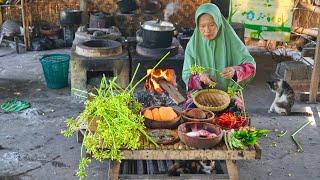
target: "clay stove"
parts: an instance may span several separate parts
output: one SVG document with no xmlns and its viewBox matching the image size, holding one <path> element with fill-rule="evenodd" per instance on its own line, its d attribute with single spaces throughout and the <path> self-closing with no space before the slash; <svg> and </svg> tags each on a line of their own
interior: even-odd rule
<svg viewBox="0 0 320 180">
<path fill-rule="evenodd" d="M 74 95 L 76 91 L 72 91 L 75 89 L 85 91 L 87 90 L 87 72 L 105 72 L 107 71 L 112 72 L 113 76 L 117 76 L 117 81 L 120 86 L 125 87 L 129 84 L 129 59 L 127 51 L 122 51 L 122 44 L 119 42 L 111 40 L 103 40 L 91 40 L 83 42 L 78 44 L 72 49 L 71 54 L 71 82 L 72 94 Z"/>
</svg>

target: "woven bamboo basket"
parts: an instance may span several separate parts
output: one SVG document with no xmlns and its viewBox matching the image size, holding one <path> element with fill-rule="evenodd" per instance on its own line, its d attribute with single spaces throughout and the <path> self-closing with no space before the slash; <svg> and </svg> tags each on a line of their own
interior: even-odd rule
<svg viewBox="0 0 320 180">
<path fill-rule="evenodd" d="M 208 110 L 215 112 L 217 112 L 221 111 L 225 109 L 229 106 L 230 102 L 230 98 L 228 94 L 225 92 L 221 90 L 215 89 L 205 89 L 203 90 L 197 91 L 193 97 L 193 101 L 196 106 L 201 109 Z"/>
</svg>

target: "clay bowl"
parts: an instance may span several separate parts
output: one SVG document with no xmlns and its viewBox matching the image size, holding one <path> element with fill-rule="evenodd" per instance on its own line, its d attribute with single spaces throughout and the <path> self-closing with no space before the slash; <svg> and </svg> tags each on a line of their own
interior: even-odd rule
<svg viewBox="0 0 320 180">
<path fill-rule="evenodd" d="M 188 122 L 181 124 L 178 128 L 178 135 L 181 141 L 187 145 L 191 147 L 197 148 L 200 149 L 207 149 L 211 148 L 215 146 L 221 142 L 223 136 L 223 132 L 221 128 L 218 126 L 209 123 L 199 122 Z M 192 132 L 192 129 L 205 130 L 209 132 L 214 133 L 218 136 L 214 137 L 203 137 L 199 136 L 193 137 L 187 135 L 188 132 Z"/>
<path fill-rule="evenodd" d="M 180 125 L 181 113 L 175 109 L 173 109 L 178 116 L 175 118 L 171 120 L 162 121 L 158 120 L 155 120 L 144 117 L 145 120 L 144 123 L 145 124 L 147 128 L 158 129 L 175 129 Z M 141 112 L 142 116 L 146 110 L 149 109 L 151 110 L 155 108 L 159 108 L 161 106 L 152 106 L 154 107 L 150 107 L 144 108 Z"/>
<path fill-rule="evenodd" d="M 188 108 L 183 111 L 181 115 L 182 115 L 183 122 L 202 122 L 211 123 L 213 124 L 215 119 L 215 115 L 212 111 L 200 109 L 201 108 Z M 202 111 L 206 114 L 206 118 L 201 119 L 199 118 L 194 118 L 190 117 L 187 115 L 190 110 L 192 110 L 193 109 L 198 109 Z"/>
</svg>

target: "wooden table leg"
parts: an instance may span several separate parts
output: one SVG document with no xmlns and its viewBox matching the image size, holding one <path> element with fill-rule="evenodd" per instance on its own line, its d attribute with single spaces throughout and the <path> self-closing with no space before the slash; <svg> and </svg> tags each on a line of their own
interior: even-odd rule
<svg viewBox="0 0 320 180">
<path fill-rule="evenodd" d="M 120 162 L 118 161 L 114 161 L 110 160 L 109 167 L 108 176 L 108 180 L 118 180 L 119 175 L 120 171 Z"/>
<path fill-rule="evenodd" d="M 228 172 L 230 179 L 231 180 L 239 180 L 237 165 L 236 166 L 235 161 L 231 160 L 226 160 L 226 164 Z"/>
</svg>

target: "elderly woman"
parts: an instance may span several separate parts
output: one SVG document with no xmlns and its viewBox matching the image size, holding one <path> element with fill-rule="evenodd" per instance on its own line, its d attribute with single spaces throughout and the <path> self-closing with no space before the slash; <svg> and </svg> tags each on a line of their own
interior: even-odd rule
<svg viewBox="0 0 320 180">
<path fill-rule="evenodd" d="M 232 82 L 231 78 L 236 81 L 239 82 L 249 79 L 254 76 L 255 72 L 256 64 L 253 58 L 249 53 L 246 47 L 239 38 L 226 20 L 221 14 L 217 6 L 211 3 L 207 3 L 200 6 L 197 10 L 195 16 L 196 28 L 186 48 L 182 77 L 187 86 L 187 90 L 201 89 L 208 85 L 212 84 L 214 81 L 216 84 L 216 88 L 226 91 Z M 190 67 L 196 65 L 205 68 L 205 73 L 195 74 L 191 72 Z"/>
</svg>

